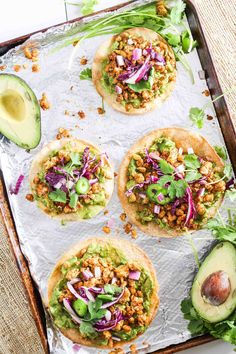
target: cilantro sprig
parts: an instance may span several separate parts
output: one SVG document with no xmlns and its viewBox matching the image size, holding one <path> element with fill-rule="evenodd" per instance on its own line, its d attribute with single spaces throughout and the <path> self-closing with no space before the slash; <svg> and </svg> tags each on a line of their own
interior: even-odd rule
<svg viewBox="0 0 236 354">
<path fill-rule="evenodd" d="M 222 94 L 216 97 L 215 99 L 211 100 L 205 104 L 202 108 L 196 107 L 191 107 L 189 111 L 189 117 L 193 124 L 194 125 L 198 127 L 199 129 L 203 128 L 204 124 L 204 120 L 206 116 L 206 109 L 212 105 L 215 102 L 227 94 L 235 90 L 236 88 L 236 86 L 233 86 L 233 87 L 226 91 Z"/>
<path fill-rule="evenodd" d="M 193 40 L 192 35 L 190 31 L 183 21 L 184 15 L 185 5 L 182 0 L 178 0 L 175 4 L 168 12 L 167 16 L 159 16 L 156 12 L 156 4 L 152 3 L 144 5 L 134 8 L 134 9 L 107 15 L 102 18 L 93 20 L 85 23 L 77 29 L 77 33 L 80 33 L 80 37 L 76 36 L 71 39 L 68 39 L 60 46 L 56 50 L 72 44 L 77 41 L 77 44 L 72 53 L 69 64 L 70 66 L 74 58 L 74 53 L 82 41 L 86 39 L 102 35 L 113 34 L 117 34 L 127 29 L 135 27 L 144 27 L 155 31 L 166 38 L 169 44 L 174 47 L 174 52 L 177 60 L 181 62 L 181 63 L 189 74 L 193 83 L 194 81 L 192 70 L 186 58 L 185 53 L 191 52 L 196 45 L 196 41 Z M 89 4 L 96 2 L 96 0 L 83 0 Z M 87 5 L 89 12 L 93 6 Z"/>
<path fill-rule="evenodd" d="M 90 14 L 94 12 L 94 8 L 96 4 L 97 5 L 99 1 L 97 0 L 83 0 L 77 3 L 73 2 L 69 2 L 65 1 L 66 4 L 70 5 L 77 6 L 81 7 L 81 11 L 82 15 L 86 15 Z"/>
<path fill-rule="evenodd" d="M 92 79 L 92 70 L 91 68 L 87 68 L 83 70 L 80 73 L 80 80 L 87 80 L 91 81 Z"/>
<path fill-rule="evenodd" d="M 190 298 L 187 298 L 182 301 L 181 306 L 181 310 L 184 314 L 184 318 L 189 321 L 188 328 L 192 335 L 197 335 L 207 333 L 209 333 L 216 338 L 221 339 L 232 344 L 236 344 L 236 338 L 235 334 L 236 330 L 236 312 L 235 312 L 225 320 L 217 323 L 210 323 L 202 319 L 193 307 L 192 302 Z"/>
</svg>

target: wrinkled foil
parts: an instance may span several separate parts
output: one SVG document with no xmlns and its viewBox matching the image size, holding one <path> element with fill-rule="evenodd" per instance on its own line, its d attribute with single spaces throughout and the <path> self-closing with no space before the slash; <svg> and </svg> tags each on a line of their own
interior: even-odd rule
<svg viewBox="0 0 236 354">
<path fill-rule="evenodd" d="M 7 72 L 15 72 L 11 69 L 14 64 L 28 64 L 29 68 L 18 72 L 19 76 L 26 80 L 39 98 L 45 92 L 51 104 L 51 109 L 42 112 L 42 138 L 38 147 L 30 152 L 21 149 L 3 137 L 0 141 L 0 162 L 19 238 L 21 249 L 28 261 L 31 274 L 38 288 L 44 303 L 47 304 L 47 281 L 50 273 L 61 255 L 81 240 L 96 236 L 114 238 L 119 236 L 141 247 L 148 255 L 155 267 L 160 288 L 160 305 L 156 318 L 145 333 L 135 341 L 139 353 L 149 353 L 168 346 L 188 340 L 191 336 L 187 329 L 187 322 L 183 318 L 180 308 L 180 303 L 188 294 L 197 268 L 190 240 L 191 236 L 185 236 L 173 239 L 155 238 L 138 231 L 138 238 L 133 240 L 123 232 L 123 224 L 119 217 L 122 211 L 117 195 L 116 185 L 108 209 L 108 215 L 101 213 L 94 218 L 80 223 L 68 223 L 64 226 L 57 220 L 50 219 L 35 204 L 27 201 L 24 196 L 30 192 L 28 180 L 30 163 L 43 146 L 55 138 L 59 127 L 70 129 L 74 137 L 87 140 L 99 146 L 101 150 L 107 152 L 116 172 L 125 154 L 137 139 L 156 128 L 176 126 L 198 131 L 191 123 L 188 117 L 189 107 L 201 107 L 210 99 L 201 94 L 207 88 L 205 80 L 200 80 L 198 72 L 202 70 L 196 49 L 187 56 L 195 76 L 195 85 L 192 84 L 188 75 L 181 64 L 177 63 L 178 72 L 176 88 L 172 95 L 164 104 L 162 108 L 141 116 L 125 116 L 107 106 L 105 115 L 98 115 L 96 107 L 101 107 L 102 102 L 91 82 L 79 80 L 79 73 L 86 67 L 80 65 L 80 57 L 85 56 L 88 60 L 87 68 L 91 66 L 95 51 L 107 36 L 92 38 L 82 42 L 74 56 L 72 66 L 68 67 L 73 49 L 71 45 L 60 50 L 56 48 L 75 35 L 84 20 L 53 27 L 46 32 L 33 35 L 28 41 L 40 49 L 39 64 L 41 68 L 39 74 L 31 71 L 31 64 L 24 56 L 20 46 L 11 50 L 1 58 L 2 63 L 8 66 Z M 54 326 L 46 311 L 48 340 L 51 353 L 60 354 L 73 353 L 72 342 L 63 336 Z M 216 117 L 211 121 L 207 120 L 201 132 L 212 145 L 224 145 L 223 139 Z M 202 230 L 194 233 L 192 238 L 201 260 L 214 241 L 208 231 Z M 14 185 L 20 173 L 26 176 L 18 196 L 9 194 L 9 185 Z M 116 221 L 110 236 L 105 236 L 101 229 L 111 217 Z M 89 348 L 85 348 L 86 353 L 107 353 L 108 351 Z M 134 8 L 141 4 L 151 2 L 147 1 L 137 1 L 125 8 Z M 85 112 L 86 118 L 81 121 L 76 113 L 81 110 Z M 210 116 L 216 116 L 212 106 L 207 112 Z M 103 14 L 90 17 L 86 21 L 104 16 Z M 65 116 L 65 109 L 75 115 Z M 129 346 L 124 349 L 129 353 Z"/>
</svg>

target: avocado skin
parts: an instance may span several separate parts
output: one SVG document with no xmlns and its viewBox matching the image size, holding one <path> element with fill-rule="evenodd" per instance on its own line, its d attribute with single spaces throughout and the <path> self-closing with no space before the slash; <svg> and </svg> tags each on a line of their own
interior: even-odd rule
<svg viewBox="0 0 236 354">
<path fill-rule="evenodd" d="M 205 320 L 210 323 L 216 323 L 224 320 L 228 318 L 232 312 L 236 309 L 236 249 L 232 243 L 228 242 L 221 242 L 216 245 L 208 255 L 205 259 L 200 267 L 198 272 L 194 280 L 193 285 L 191 291 L 191 295 L 192 303 L 195 309 L 200 316 Z M 207 277 L 213 273 L 217 272 L 222 271 L 228 274 L 230 282 L 231 289 L 228 297 L 226 301 L 221 304 L 217 306 L 207 302 L 204 300 L 201 293 L 202 285 Z"/>
<path fill-rule="evenodd" d="M 32 120 L 31 124 L 36 130 L 32 133 L 32 130 L 33 129 L 28 129 L 29 133 L 29 139 L 21 139 L 21 133 L 17 126 L 17 136 L 14 135 L 14 129 L 11 129 L 12 127 L 14 128 L 14 122 L 8 122 L 8 128 L 6 128 L 6 124 L 4 127 L 4 119 L 0 116 L 0 133 L 10 140 L 18 146 L 25 149 L 33 149 L 37 147 L 40 142 L 41 138 L 41 112 L 39 103 L 35 94 L 28 84 L 23 79 L 16 75 L 12 74 L 0 73 L 0 99 L 5 90 L 1 90 L 5 80 L 8 84 L 8 89 L 14 89 L 17 93 L 17 86 L 21 88 L 24 92 L 27 102 L 30 108 L 31 106 L 32 116 L 27 119 Z M 23 128 L 25 131 L 25 122 Z M 0 103 L 0 109 L 1 107 L 1 101 Z M 32 134 L 34 135 L 32 138 Z"/>
</svg>

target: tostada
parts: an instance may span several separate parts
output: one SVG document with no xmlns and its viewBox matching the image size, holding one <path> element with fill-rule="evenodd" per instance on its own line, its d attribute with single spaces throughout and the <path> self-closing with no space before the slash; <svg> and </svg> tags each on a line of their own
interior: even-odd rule
<svg viewBox="0 0 236 354">
<path fill-rule="evenodd" d="M 64 335 L 76 343 L 94 347 L 109 348 L 119 346 L 133 340 L 147 329 L 156 314 L 159 303 L 158 292 L 158 284 L 153 265 L 147 256 L 142 250 L 126 240 L 121 239 L 91 238 L 76 245 L 61 258 L 56 265 L 48 281 L 48 307 L 55 324 Z"/>
<path fill-rule="evenodd" d="M 214 149 L 205 138 L 198 134 L 182 128 L 165 128 L 155 130 L 146 135 L 129 150 L 121 164 L 118 179 L 118 194 L 123 207 L 132 222 L 138 226 L 143 232 L 156 236 L 162 236 L 171 237 L 201 229 L 208 219 L 214 216 L 222 201 L 226 187 L 226 178 L 224 174 L 224 164 Z"/>
<path fill-rule="evenodd" d="M 66 221 L 79 221 L 93 217 L 101 211 L 107 204 L 113 192 L 114 180 L 114 176 L 113 169 L 106 153 L 102 153 L 97 147 L 87 142 L 73 138 L 53 141 L 47 145 L 37 154 L 32 163 L 30 171 L 30 184 L 34 198 L 37 202 L 39 207 L 50 216 L 59 218 Z"/>
<path fill-rule="evenodd" d="M 95 55 L 92 68 L 92 76 L 93 82 L 98 92 L 108 104 L 118 111 L 128 114 L 142 114 L 160 106 L 173 90 L 176 78 L 176 63 L 173 50 L 161 36 L 152 30 L 145 28 L 132 28 L 110 38 L 99 47 Z"/>
</svg>

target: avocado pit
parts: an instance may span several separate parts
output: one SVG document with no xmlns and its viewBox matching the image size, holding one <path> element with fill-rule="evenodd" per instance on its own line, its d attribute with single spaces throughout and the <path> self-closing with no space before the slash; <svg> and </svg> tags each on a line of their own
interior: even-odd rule
<svg viewBox="0 0 236 354">
<path fill-rule="evenodd" d="M 231 285 L 229 277 L 227 273 L 223 271 L 220 270 L 209 275 L 205 280 L 202 285 L 201 290 L 201 295 L 203 298 L 205 302 L 209 303 L 214 306 L 218 306 L 222 304 L 226 301 L 229 296 L 231 289 Z"/>
</svg>

